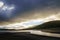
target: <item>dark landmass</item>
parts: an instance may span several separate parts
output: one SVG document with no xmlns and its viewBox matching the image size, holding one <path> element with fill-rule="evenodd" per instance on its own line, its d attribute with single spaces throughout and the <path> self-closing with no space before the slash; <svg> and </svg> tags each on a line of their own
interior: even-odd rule
<svg viewBox="0 0 60 40">
<path fill-rule="evenodd" d="M 39 25 L 33 28 L 31 28 L 29 29 L 40 30 L 48 32 L 55 32 L 60 33 L 60 20 L 57 20 L 53 21 L 47 22 L 41 25 Z"/>
<path fill-rule="evenodd" d="M 0 40 L 60 40 L 60 38 L 51 37 L 43 36 L 35 35 L 27 33 L 3 33 L 1 34 L 0 35 Z"/>
</svg>

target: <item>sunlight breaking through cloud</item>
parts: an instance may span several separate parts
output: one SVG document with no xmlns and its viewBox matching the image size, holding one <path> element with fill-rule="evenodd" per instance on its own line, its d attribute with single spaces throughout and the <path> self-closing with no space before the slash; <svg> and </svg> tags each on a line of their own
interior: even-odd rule
<svg viewBox="0 0 60 40">
<path fill-rule="evenodd" d="M 46 22 L 56 20 L 60 20 L 57 16 L 60 15 L 60 14 L 56 14 L 58 15 L 52 15 L 43 19 L 36 19 L 30 20 L 23 22 L 10 24 L 6 25 L 0 26 L 0 28 L 7 29 L 22 29 L 31 28 L 35 26 L 40 25 Z"/>
<path fill-rule="evenodd" d="M 4 3 L 0 1 L 0 9 L 4 4 Z"/>
</svg>

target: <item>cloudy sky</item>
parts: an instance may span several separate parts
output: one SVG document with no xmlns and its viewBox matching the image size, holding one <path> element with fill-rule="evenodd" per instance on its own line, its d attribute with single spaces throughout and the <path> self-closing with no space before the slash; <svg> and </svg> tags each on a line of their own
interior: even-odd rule
<svg viewBox="0 0 60 40">
<path fill-rule="evenodd" d="M 13 22 L 11 23 L 16 22 L 21 22 L 29 20 L 33 20 L 40 19 L 38 20 L 45 18 L 46 18 L 52 15 L 60 14 L 60 0 L 0 0 L 0 25 L 2 23 L 6 24 L 5 23 L 9 24 L 7 23 Z M 58 17 L 59 17 L 59 16 L 58 15 Z"/>
</svg>

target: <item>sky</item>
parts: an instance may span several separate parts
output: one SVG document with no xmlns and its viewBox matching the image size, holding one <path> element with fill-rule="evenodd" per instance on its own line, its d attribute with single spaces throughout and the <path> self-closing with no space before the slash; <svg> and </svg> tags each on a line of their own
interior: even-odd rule
<svg viewBox="0 0 60 40">
<path fill-rule="evenodd" d="M 52 15 L 60 14 L 60 0 L 0 0 L 0 25 L 3 21 L 4 25 L 6 22 L 7 24 L 11 22 L 13 23 L 18 22 L 22 22 L 26 21 L 40 19 L 38 20 L 46 18 Z M 32 22 L 29 23 L 32 24 Z M 60 16 L 59 15 L 59 17 L 60 17 Z M 36 21 L 36 23 L 37 23 L 37 22 Z"/>
<path fill-rule="evenodd" d="M 0 10 L 1 10 L 0 13 L 0 20 L 6 21 L 4 20 L 10 20 L 15 18 L 26 19 L 24 18 L 28 19 L 29 18 L 30 19 L 42 17 L 49 15 L 54 13 L 54 14 L 59 11 L 60 3 L 60 1 L 58 0 L 0 0 L 0 3 L 3 3 L 3 5 L 1 5 Z M 28 17 L 27 18 L 27 16 L 28 16 Z"/>
</svg>

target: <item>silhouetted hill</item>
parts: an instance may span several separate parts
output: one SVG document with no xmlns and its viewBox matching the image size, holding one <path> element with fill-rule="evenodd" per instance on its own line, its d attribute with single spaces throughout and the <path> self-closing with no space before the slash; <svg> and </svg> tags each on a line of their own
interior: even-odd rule
<svg viewBox="0 0 60 40">
<path fill-rule="evenodd" d="M 56 20 L 54 21 L 50 21 L 45 23 L 41 25 L 36 26 L 33 28 L 31 28 L 29 29 L 40 30 L 47 32 L 59 33 L 60 33 L 60 20 Z"/>
<path fill-rule="evenodd" d="M 39 25 L 33 28 L 34 29 L 47 29 L 56 28 L 60 29 L 60 20 L 55 20 L 57 21 L 50 21 L 45 23 L 41 25 Z"/>
</svg>

